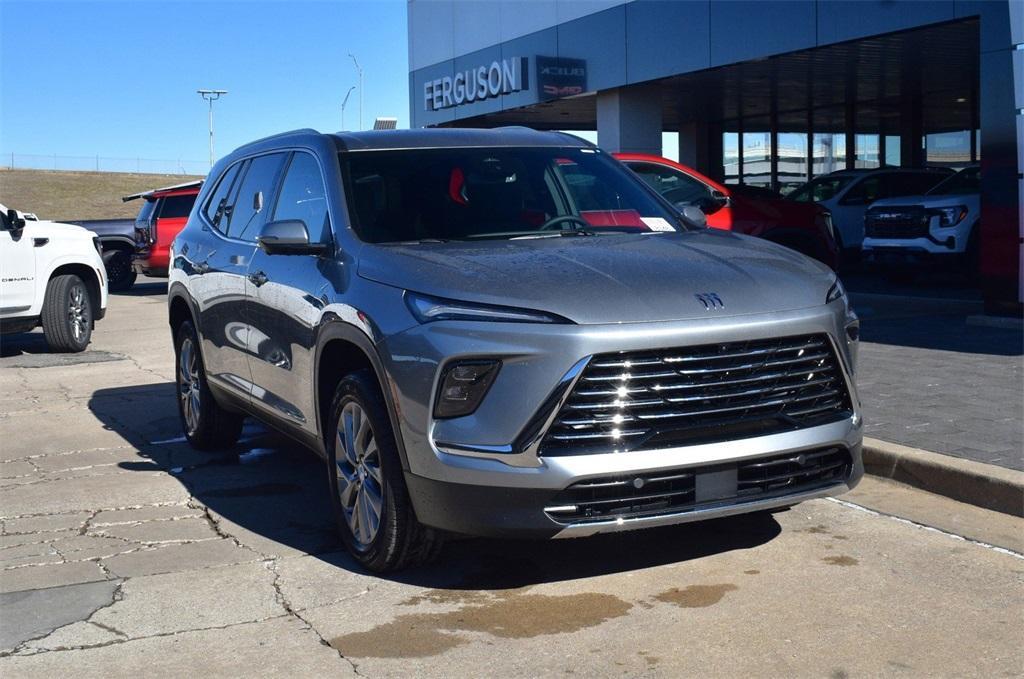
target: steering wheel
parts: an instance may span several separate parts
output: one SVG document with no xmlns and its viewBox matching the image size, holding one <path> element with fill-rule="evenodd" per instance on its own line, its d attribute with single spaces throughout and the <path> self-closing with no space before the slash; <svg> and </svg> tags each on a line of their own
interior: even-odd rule
<svg viewBox="0 0 1024 679">
<path fill-rule="evenodd" d="M 543 231 L 550 230 L 554 230 L 554 227 L 564 223 L 574 222 L 579 224 L 588 229 L 592 226 L 587 220 L 577 215 L 565 215 L 561 216 L 557 216 L 548 220 L 541 225 L 538 230 Z"/>
</svg>

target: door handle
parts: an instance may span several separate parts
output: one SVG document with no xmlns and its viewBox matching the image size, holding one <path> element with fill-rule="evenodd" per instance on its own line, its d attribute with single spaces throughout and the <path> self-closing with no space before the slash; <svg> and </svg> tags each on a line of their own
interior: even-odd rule
<svg viewBox="0 0 1024 679">
<path fill-rule="evenodd" d="M 254 286 L 259 287 L 266 283 L 268 280 L 268 278 L 264 271 L 257 271 L 248 274 L 247 278 Z"/>
</svg>

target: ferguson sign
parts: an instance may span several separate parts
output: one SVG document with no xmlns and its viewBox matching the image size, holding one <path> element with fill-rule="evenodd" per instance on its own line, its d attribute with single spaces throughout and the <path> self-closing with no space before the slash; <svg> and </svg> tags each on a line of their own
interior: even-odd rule
<svg viewBox="0 0 1024 679">
<path fill-rule="evenodd" d="M 445 77 L 427 81 L 424 85 L 424 103 L 426 111 L 439 110 L 499 96 L 528 88 L 527 77 L 527 59 L 522 57 L 514 57 L 493 62 L 488 66 L 484 65 L 458 72 L 452 77 Z"/>
</svg>

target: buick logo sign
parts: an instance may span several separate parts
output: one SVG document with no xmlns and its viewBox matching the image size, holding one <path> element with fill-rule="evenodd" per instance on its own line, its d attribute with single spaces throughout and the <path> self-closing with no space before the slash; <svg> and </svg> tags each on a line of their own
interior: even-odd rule
<svg viewBox="0 0 1024 679">
<path fill-rule="evenodd" d="M 704 308 L 706 311 L 723 309 L 725 305 L 717 293 L 706 292 L 708 293 L 697 293 L 694 295 L 697 300 L 702 303 Z"/>
</svg>

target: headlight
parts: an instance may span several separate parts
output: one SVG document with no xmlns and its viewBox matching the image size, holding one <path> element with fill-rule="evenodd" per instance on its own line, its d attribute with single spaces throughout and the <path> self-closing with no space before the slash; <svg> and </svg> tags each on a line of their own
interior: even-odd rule
<svg viewBox="0 0 1024 679">
<path fill-rule="evenodd" d="M 846 296 L 846 291 L 838 277 L 827 292 L 825 303 L 828 304 Z"/>
<path fill-rule="evenodd" d="M 406 291 L 405 296 L 406 304 L 416 319 L 422 323 L 445 320 L 459 320 L 501 322 L 546 323 L 570 323 L 572 322 L 556 315 L 539 311 L 448 300 Z"/>
<path fill-rule="evenodd" d="M 930 210 L 930 214 L 939 217 L 939 227 L 951 227 L 960 223 L 966 216 L 968 211 L 966 206 L 954 206 L 950 207 L 943 207 Z"/>
</svg>

